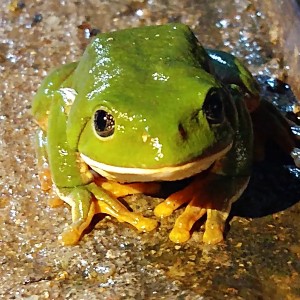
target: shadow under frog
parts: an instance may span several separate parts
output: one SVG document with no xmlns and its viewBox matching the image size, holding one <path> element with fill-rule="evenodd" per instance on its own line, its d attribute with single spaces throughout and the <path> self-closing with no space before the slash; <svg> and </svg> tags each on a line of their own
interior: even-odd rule
<svg viewBox="0 0 300 300">
<path fill-rule="evenodd" d="M 256 163 L 254 164 L 251 178 L 248 186 L 244 193 L 238 201 L 233 204 L 231 213 L 231 217 L 235 216 L 256 218 L 268 215 L 282 211 L 295 204 L 300 200 L 300 170 L 283 158 L 281 162 L 275 161 L 271 158 L 267 158 L 264 162 Z M 271 152 L 270 148 L 267 153 Z"/>
</svg>

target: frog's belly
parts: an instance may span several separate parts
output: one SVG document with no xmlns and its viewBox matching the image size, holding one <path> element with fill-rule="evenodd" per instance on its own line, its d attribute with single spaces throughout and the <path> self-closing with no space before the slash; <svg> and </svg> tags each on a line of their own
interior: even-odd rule
<svg viewBox="0 0 300 300">
<path fill-rule="evenodd" d="M 190 177 L 203 171 L 207 169 L 217 160 L 224 156 L 231 148 L 232 144 L 227 146 L 227 147 L 216 153 L 211 154 L 209 157 L 201 158 L 195 160 L 181 165 L 166 167 L 159 168 L 155 169 L 139 168 L 131 168 L 114 166 L 95 161 L 88 157 L 83 154 L 81 154 L 82 159 L 95 171 L 102 176 L 108 179 L 114 180 L 120 182 L 140 182 L 163 181 L 172 181 L 179 180 Z"/>
</svg>

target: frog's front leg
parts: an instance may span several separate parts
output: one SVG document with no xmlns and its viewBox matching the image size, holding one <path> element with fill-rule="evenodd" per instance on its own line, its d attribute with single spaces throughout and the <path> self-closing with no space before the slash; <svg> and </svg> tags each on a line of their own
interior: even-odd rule
<svg viewBox="0 0 300 300">
<path fill-rule="evenodd" d="M 59 240 L 65 245 L 71 245 L 76 244 L 79 240 L 83 232 L 89 225 L 92 219 L 96 212 L 95 201 L 93 201 L 91 193 L 87 190 L 85 186 L 78 186 L 73 188 L 62 188 L 58 189 L 58 193 L 60 198 L 65 202 L 70 205 L 72 213 L 72 224 L 67 227 L 59 237 Z"/>
<path fill-rule="evenodd" d="M 95 204 L 96 209 L 95 213 L 104 213 L 114 217 L 121 222 L 126 222 L 130 224 L 136 228 L 140 231 L 150 231 L 156 228 L 158 223 L 157 221 L 152 219 L 146 218 L 141 215 L 137 213 L 131 212 L 119 201 L 112 195 L 111 195 L 101 188 L 94 183 L 88 184 L 88 190 L 95 196 L 97 200 Z"/>
<path fill-rule="evenodd" d="M 83 231 L 88 227 L 94 215 L 99 213 L 103 213 L 115 217 L 118 221 L 129 223 L 140 231 L 150 231 L 157 227 L 157 221 L 152 219 L 146 218 L 137 213 L 131 212 L 115 198 L 93 182 L 84 186 L 80 186 L 72 188 L 67 188 L 59 189 L 59 194 L 62 199 L 71 206 L 72 212 L 72 224 L 68 226 L 60 236 L 59 238 L 64 245 L 72 245 L 77 243 L 82 235 Z"/>
<path fill-rule="evenodd" d="M 66 131 L 67 121 L 66 104 L 60 90 L 53 94 L 53 99 L 49 113 L 47 137 L 47 150 L 52 179 L 56 190 L 59 197 L 71 206 L 72 212 L 72 224 L 67 227 L 60 237 L 63 244 L 68 245 L 77 243 L 83 232 L 89 225 L 94 214 L 99 213 L 106 213 L 115 217 L 121 221 L 127 222 L 135 226 L 138 230 L 147 231 L 154 229 L 158 223 L 154 220 L 148 219 L 138 214 L 129 211 L 111 193 L 98 186 L 94 182 L 94 176 L 87 166 L 81 159 L 78 153 L 68 145 Z"/>
<path fill-rule="evenodd" d="M 190 232 L 195 222 L 206 214 L 207 218 L 205 224 L 205 231 L 203 237 L 203 242 L 210 244 L 215 244 L 223 240 L 223 235 L 225 224 L 231 209 L 231 204 L 239 197 L 246 187 L 249 180 L 249 176 L 241 177 L 235 177 L 210 173 L 205 176 L 201 175 L 197 176 L 191 184 L 184 189 L 173 194 L 155 208 L 155 214 L 158 216 L 167 216 L 184 203 L 188 203 L 183 213 L 177 219 L 169 237 L 174 243 L 181 243 L 187 241 L 190 237 Z"/>
<path fill-rule="evenodd" d="M 68 188 L 60 189 L 59 194 L 62 199 L 71 206 L 72 212 L 72 224 L 68 226 L 60 236 L 59 238 L 64 245 L 71 245 L 76 244 L 82 235 L 83 231 L 88 227 L 94 215 L 100 213 L 107 214 L 116 218 L 121 222 L 126 222 L 132 225 L 140 231 L 150 231 L 157 227 L 157 221 L 144 217 L 140 214 L 128 211 L 128 209 L 115 198 L 93 182 L 85 186 L 81 186 L 70 189 Z"/>
</svg>

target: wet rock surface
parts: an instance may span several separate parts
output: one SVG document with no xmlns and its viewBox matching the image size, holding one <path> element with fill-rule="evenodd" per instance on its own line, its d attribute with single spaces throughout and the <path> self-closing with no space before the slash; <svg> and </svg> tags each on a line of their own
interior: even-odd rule
<svg viewBox="0 0 300 300">
<path fill-rule="evenodd" d="M 224 243 L 214 246 L 202 244 L 202 222 L 198 223 L 190 240 L 183 245 L 175 245 L 168 239 L 168 235 L 180 211 L 162 221 L 158 229 L 149 233 L 139 233 L 129 225 L 118 223 L 112 218 L 101 216 L 94 221 L 94 227 L 84 236 L 79 244 L 73 247 L 62 247 L 57 240 L 57 236 L 70 221 L 70 209 L 66 205 L 52 210 L 47 204 L 52 195 L 41 192 L 37 177 L 36 160 L 34 150 L 34 135 L 36 128 L 30 114 L 31 99 L 41 81 L 50 69 L 63 63 L 77 60 L 94 34 L 115 29 L 176 21 L 188 24 L 205 46 L 229 51 L 241 58 L 258 77 L 266 96 L 285 112 L 289 112 L 295 100 L 289 89 L 274 88 L 266 78 L 274 77 L 284 81 L 289 75 L 289 69 L 282 49 L 278 45 L 272 19 L 268 19 L 263 10 L 259 10 L 256 1 L 104 1 L 14 1 L 2 0 L 0 4 L 0 218 L 0 298 L 7 299 L 233 299 L 300 299 L 300 207 L 299 170 L 293 166 L 292 162 L 271 146 L 265 162 L 255 164 L 249 187 L 239 201 L 234 204 Z M 155 206 L 161 199 L 140 195 L 125 198 L 133 209 L 151 217 Z"/>
</svg>

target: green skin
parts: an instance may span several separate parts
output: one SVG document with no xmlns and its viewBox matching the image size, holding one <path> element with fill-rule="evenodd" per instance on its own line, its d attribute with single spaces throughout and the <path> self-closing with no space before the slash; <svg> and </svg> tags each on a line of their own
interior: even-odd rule
<svg viewBox="0 0 300 300">
<path fill-rule="evenodd" d="M 88 170 L 82 168 L 86 164 L 79 158 L 81 154 L 107 166 L 117 167 L 117 172 L 107 176 L 117 181 L 147 181 L 164 180 L 162 176 L 154 177 L 166 168 L 175 166 L 179 167 L 191 162 L 208 158 L 217 155 L 216 161 L 206 174 L 209 182 L 215 191 L 202 186 L 198 182 L 193 194 L 207 195 L 207 201 L 193 206 L 204 208 L 208 213 L 206 242 L 213 243 L 218 242 L 232 203 L 239 196 L 246 186 L 249 178 L 252 161 L 253 144 L 251 120 L 243 96 L 248 95 L 247 106 L 256 108 L 259 95 L 257 84 L 247 69 L 232 55 L 220 51 L 204 49 L 187 26 L 180 24 L 167 24 L 167 25 L 136 28 L 98 35 L 87 48 L 79 62 L 64 65 L 51 73 L 42 83 L 33 101 L 32 108 L 33 116 L 41 128 L 38 134 L 38 157 L 40 164 L 48 161 L 53 182 L 60 197 L 72 206 L 73 222 L 62 239 L 65 244 L 72 244 L 77 242 L 82 232 L 81 226 L 85 227 L 94 197 L 109 207 L 105 212 L 114 207 L 115 200 L 110 193 L 94 183 L 94 175 Z M 95 112 L 100 110 L 109 113 L 114 119 L 113 132 L 105 127 L 105 121 L 96 125 Z M 167 176 L 165 180 L 175 180 L 194 175 L 192 171 L 174 178 Z M 157 170 L 154 175 L 142 178 L 143 170 Z M 131 176 L 115 174 L 124 168 L 131 170 Z M 144 228 L 133 225 L 142 230 L 152 230 L 151 226 L 143 220 Z M 116 209 L 115 216 L 122 221 L 122 213 Z M 220 230 L 210 232 L 210 227 L 214 228 L 215 224 L 219 224 Z M 76 230 L 73 240 L 68 240 L 67 235 Z M 221 195 L 215 195 L 218 184 L 222 190 Z M 68 94 L 66 88 L 72 89 L 73 97 Z M 139 172 L 139 176 L 135 177 L 135 170 Z M 163 216 L 157 209 L 157 215 Z"/>
</svg>

